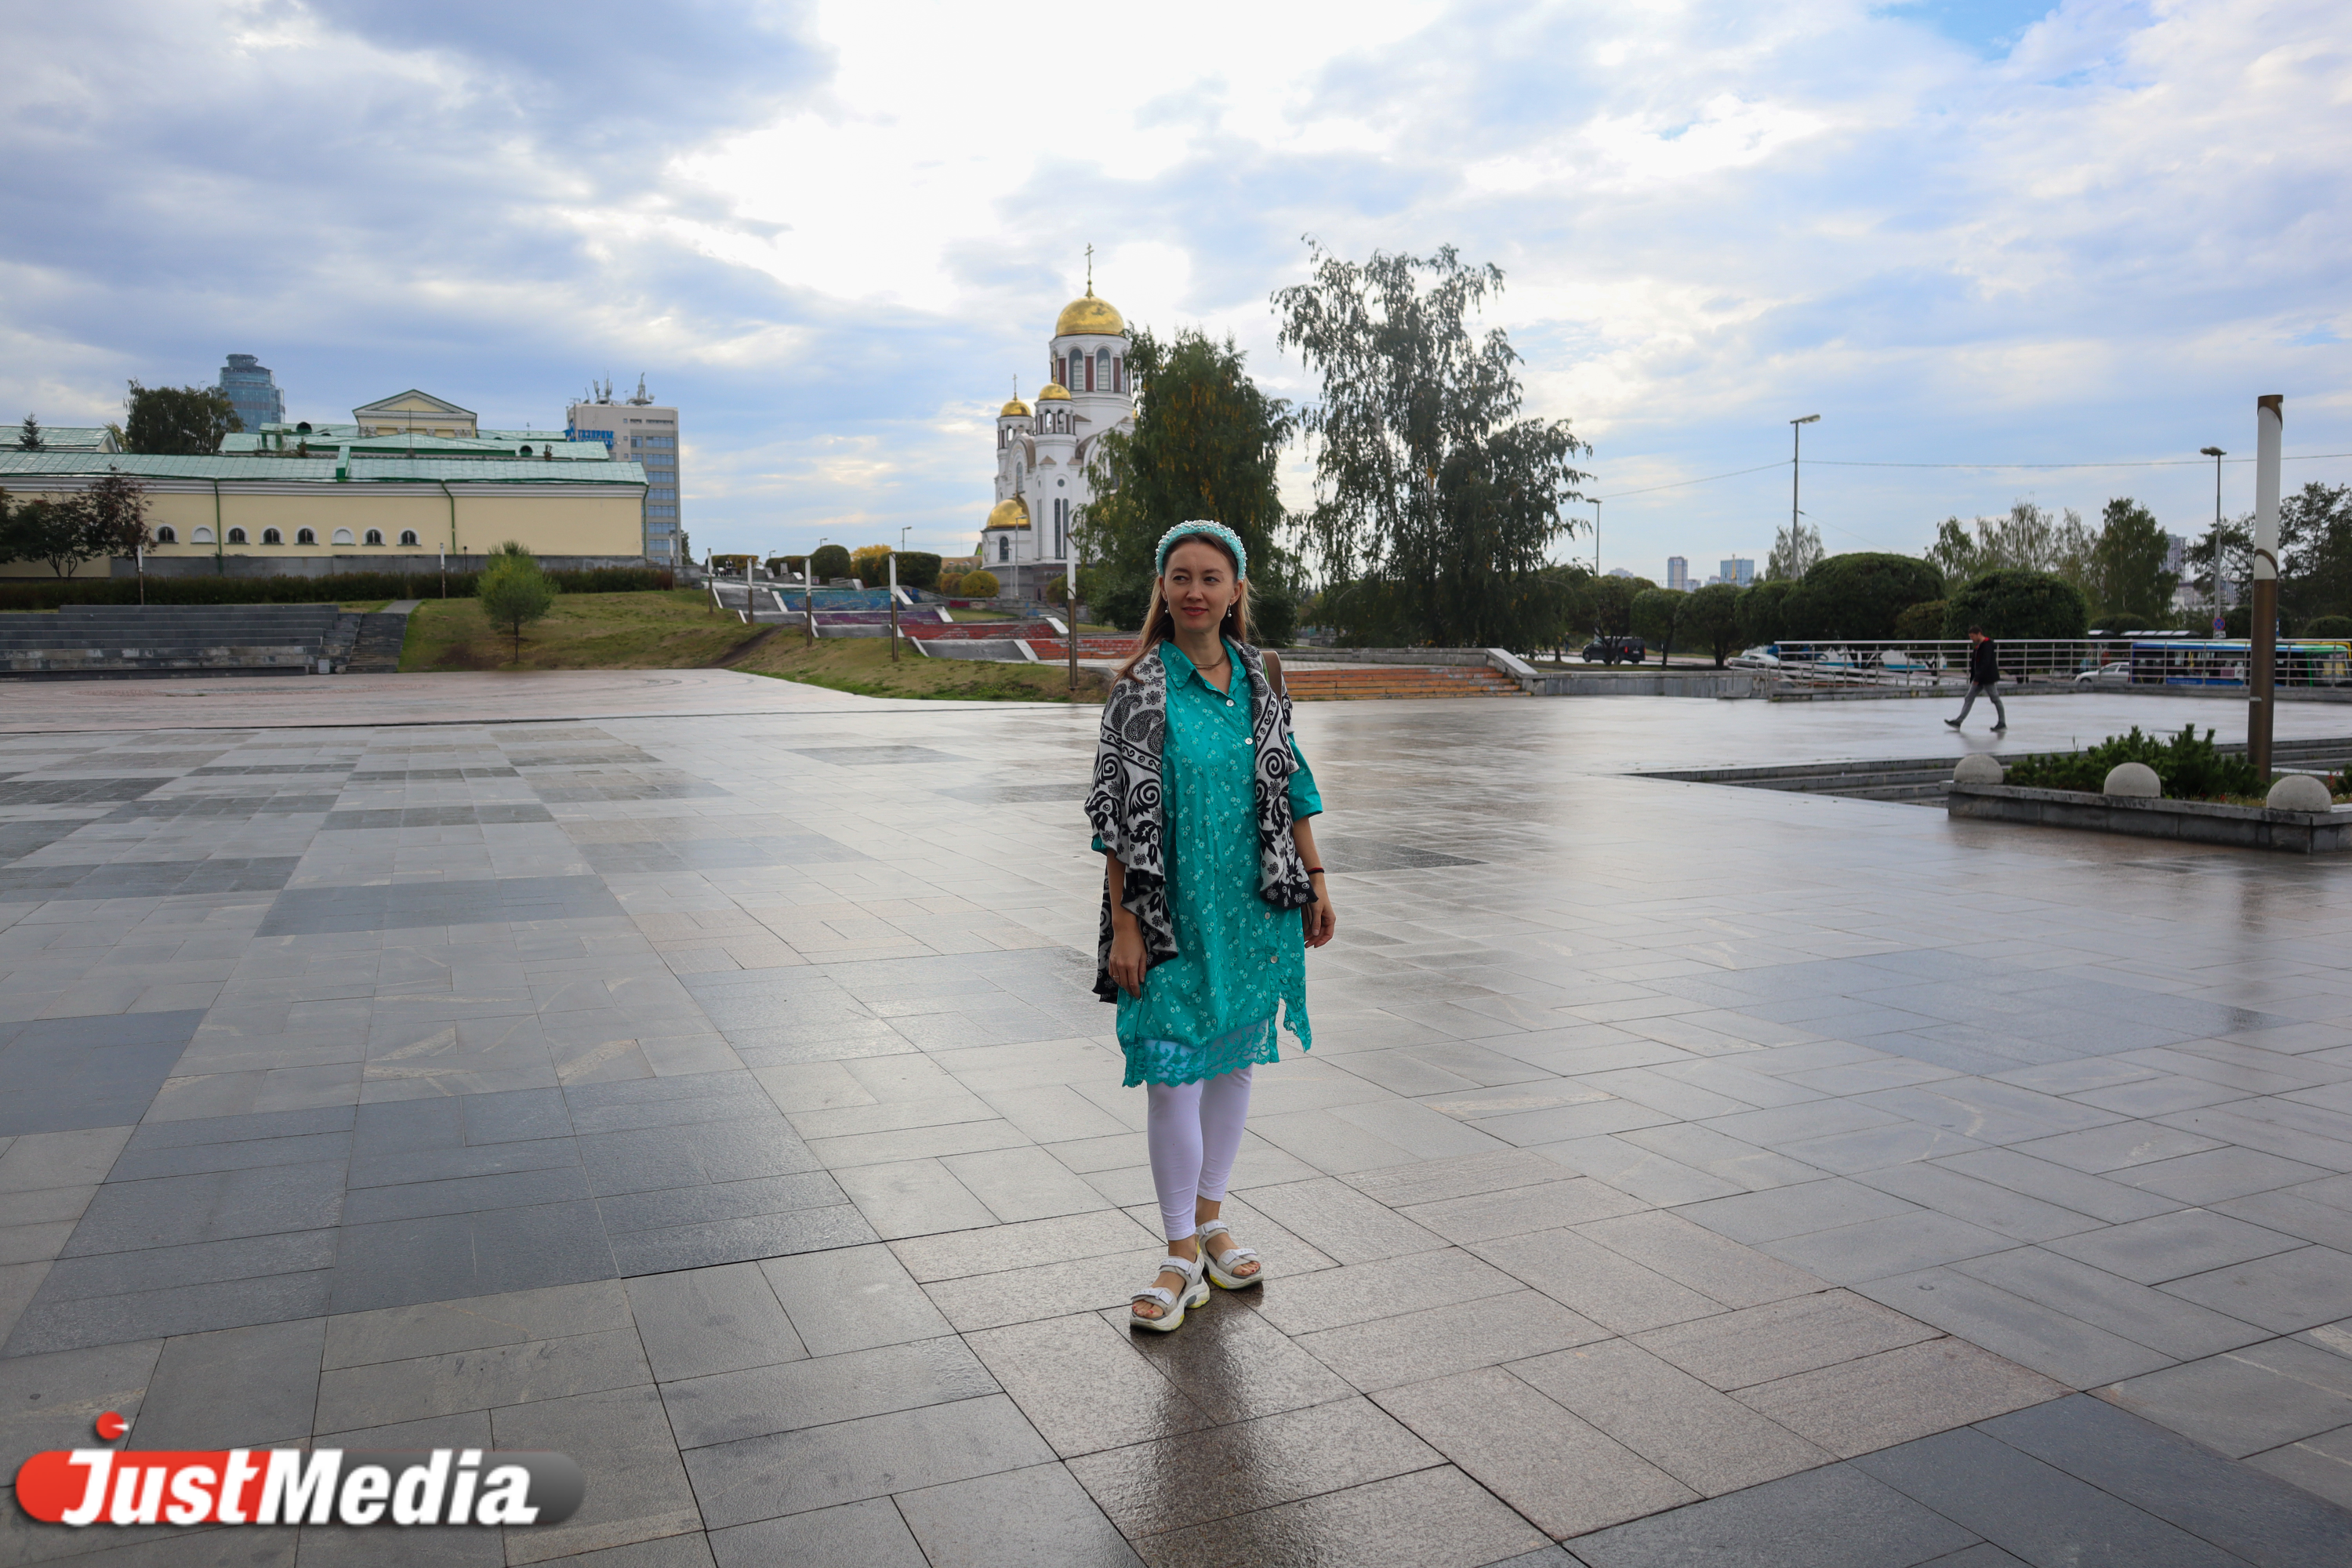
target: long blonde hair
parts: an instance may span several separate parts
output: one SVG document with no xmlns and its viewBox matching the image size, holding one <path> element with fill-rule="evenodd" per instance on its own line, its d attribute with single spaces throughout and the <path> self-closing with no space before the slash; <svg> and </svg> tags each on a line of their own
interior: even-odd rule
<svg viewBox="0 0 2352 1568">
<path fill-rule="evenodd" d="M 1173 639 L 1173 620 L 1164 603 L 1162 592 L 1164 574 L 1154 577 L 1141 631 L 1126 660 L 1116 672 L 1114 683 L 1129 679 L 1138 666 L 1163 642 Z M 1218 548 L 1236 573 L 1237 595 L 1222 621 L 1218 631 L 1238 644 L 1248 644 L 1247 613 L 1248 585 L 1230 548 L 1212 535 L 1202 533 L 1186 536 L 1180 543 L 1202 542 Z"/>
</svg>

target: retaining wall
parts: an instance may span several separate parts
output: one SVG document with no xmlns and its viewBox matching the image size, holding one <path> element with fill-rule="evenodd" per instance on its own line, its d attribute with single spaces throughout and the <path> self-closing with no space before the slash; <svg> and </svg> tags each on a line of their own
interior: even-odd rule
<svg viewBox="0 0 2352 1568">
<path fill-rule="evenodd" d="M 2192 801 L 2114 797 L 2091 793 L 1954 782 L 1946 797 L 1949 817 L 2018 823 L 2306 854 L 2352 851 L 2352 807 L 2309 813 Z"/>
</svg>

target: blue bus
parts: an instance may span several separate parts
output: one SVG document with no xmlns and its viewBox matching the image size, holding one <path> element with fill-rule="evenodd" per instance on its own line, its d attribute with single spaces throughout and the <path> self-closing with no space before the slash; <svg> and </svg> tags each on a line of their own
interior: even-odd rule
<svg viewBox="0 0 2352 1568">
<path fill-rule="evenodd" d="M 2101 647 L 2096 663 L 2076 677 L 2082 682 L 2194 687 L 2242 687 L 2250 681 L 2251 639 L 2206 639 L 2164 637 L 2130 638 L 2126 647 Z M 2342 641 L 2282 640 L 2275 645 L 2274 679 L 2279 687 L 2312 688 L 2352 686 L 2352 645 Z"/>
</svg>

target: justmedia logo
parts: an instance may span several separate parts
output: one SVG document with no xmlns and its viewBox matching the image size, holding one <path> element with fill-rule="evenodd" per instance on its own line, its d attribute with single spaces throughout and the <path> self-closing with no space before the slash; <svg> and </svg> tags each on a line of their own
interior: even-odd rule
<svg viewBox="0 0 2352 1568">
<path fill-rule="evenodd" d="M 15 1494 L 23 1511 L 37 1521 L 70 1526 L 140 1524 L 478 1526 L 550 1524 L 570 1518 L 584 1499 L 585 1479 L 576 1462 L 561 1453 L 443 1448 L 425 1451 L 309 1450 L 142 1451 L 94 1448 L 37 1452 L 18 1468 Z M 121 1417 L 110 1413 L 97 1423 L 100 1437 L 118 1438 L 125 1429 Z"/>
</svg>

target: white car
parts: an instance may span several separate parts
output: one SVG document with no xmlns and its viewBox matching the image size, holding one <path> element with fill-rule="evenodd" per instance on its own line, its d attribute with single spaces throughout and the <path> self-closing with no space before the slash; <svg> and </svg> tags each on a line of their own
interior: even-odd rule
<svg viewBox="0 0 2352 1568">
<path fill-rule="evenodd" d="M 1772 669 L 1779 668 L 1780 662 L 1771 644 L 1749 648 L 1727 660 L 1728 668 Z"/>
<path fill-rule="evenodd" d="M 2117 686 L 2129 684 L 2132 678 L 2132 665 L 2128 659 L 2118 659 L 2078 673 L 2074 678 L 2074 684 L 2087 686 Z"/>
</svg>

